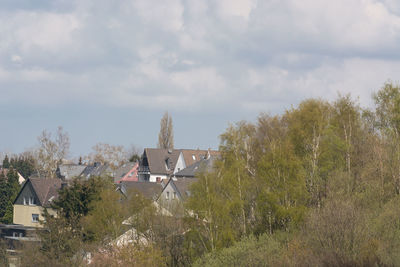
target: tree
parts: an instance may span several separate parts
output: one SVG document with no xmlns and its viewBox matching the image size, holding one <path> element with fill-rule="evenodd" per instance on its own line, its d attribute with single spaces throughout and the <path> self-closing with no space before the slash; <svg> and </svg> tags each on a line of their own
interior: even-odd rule
<svg viewBox="0 0 400 267">
<path fill-rule="evenodd" d="M 123 146 L 106 144 L 107 143 L 98 143 L 92 148 L 94 152 L 90 154 L 88 158 L 90 162 L 99 162 L 103 164 L 109 164 L 111 168 L 116 168 L 128 161 L 128 157 L 126 152 Z"/>
<path fill-rule="evenodd" d="M 168 112 L 165 112 L 160 122 L 160 130 L 158 138 L 158 148 L 167 149 L 174 149 L 173 130 L 172 119 Z"/>
<path fill-rule="evenodd" d="M 37 153 L 39 172 L 40 174 L 40 171 L 44 172 L 47 177 L 55 177 L 56 173 L 56 169 L 63 159 L 68 155 L 69 151 L 70 142 L 68 133 L 64 132 L 62 126 L 59 126 L 54 140 L 51 133 L 43 130 L 41 134 L 38 138 L 39 146 Z"/>
<path fill-rule="evenodd" d="M 6 155 L 3 161 L 3 166 L 2 167 L 6 169 L 9 168 L 10 164 L 9 160 L 8 155 Z"/>
</svg>

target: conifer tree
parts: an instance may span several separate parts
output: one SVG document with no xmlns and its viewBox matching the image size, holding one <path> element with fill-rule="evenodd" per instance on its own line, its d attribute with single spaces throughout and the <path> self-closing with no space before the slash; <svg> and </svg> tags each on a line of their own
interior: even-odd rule
<svg viewBox="0 0 400 267">
<path fill-rule="evenodd" d="M 3 168 L 7 169 L 8 168 L 10 167 L 10 163 L 9 160 L 8 155 L 6 155 L 3 161 Z"/>
</svg>

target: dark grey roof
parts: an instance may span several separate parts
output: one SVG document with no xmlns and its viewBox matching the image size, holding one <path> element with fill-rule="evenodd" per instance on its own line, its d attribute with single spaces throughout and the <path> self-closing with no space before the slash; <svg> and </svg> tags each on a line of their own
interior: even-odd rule
<svg viewBox="0 0 400 267">
<path fill-rule="evenodd" d="M 83 177 L 87 179 L 91 177 L 96 176 L 111 175 L 112 173 L 112 172 L 109 166 L 106 164 L 95 163 L 95 164 L 87 166 L 83 171 L 81 175 Z"/>
<path fill-rule="evenodd" d="M 26 182 L 28 183 L 30 182 L 39 200 L 40 205 L 43 206 L 49 206 L 51 200 L 57 198 L 58 196 L 58 191 L 61 187 L 61 185 L 62 181 L 60 179 L 56 178 L 51 179 L 41 178 L 31 178 Z M 25 188 L 26 184 L 24 184 Z M 22 187 L 21 192 L 23 189 Z"/>
<path fill-rule="evenodd" d="M 163 187 L 160 183 L 146 182 L 145 182 L 144 182 L 122 181 L 119 185 L 119 190 L 126 196 L 127 196 L 132 192 L 137 191 L 135 192 L 140 192 L 145 197 L 153 200 L 157 199 L 161 192 L 163 188 Z"/>
<path fill-rule="evenodd" d="M 60 178 L 69 179 L 80 176 L 84 170 L 87 166 L 86 165 L 72 164 L 60 164 L 57 170 L 57 176 Z"/>
<path fill-rule="evenodd" d="M 190 178 L 195 177 L 196 174 L 201 171 L 211 171 L 215 160 L 215 156 L 211 156 L 207 159 L 202 159 L 189 166 L 182 170 L 174 174 L 175 177 L 185 177 Z"/>
<path fill-rule="evenodd" d="M 153 148 L 146 148 L 145 150 L 145 154 L 147 158 L 149 168 L 151 173 L 156 174 L 163 174 L 167 175 L 172 173 L 174 169 L 180 153 L 182 151 L 178 150 L 173 150 Z M 168 164 L 168 168 L 167 170 L 167 166 Z"/>
</svg>

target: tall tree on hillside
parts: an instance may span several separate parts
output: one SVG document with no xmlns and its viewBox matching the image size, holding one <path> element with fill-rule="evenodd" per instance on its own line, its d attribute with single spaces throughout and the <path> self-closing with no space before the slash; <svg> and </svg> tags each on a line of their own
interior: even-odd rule
<svg viewBox="0 0 400 267">
<path fill-rule="evenodd" d="M 172 117 L 170 116 L 168 112 L 165 112 L 160 122 L 160 130 L 158 138 L 158 148 L 169 149 L 173 149 L 174 146 L 173 133 Z"/>
</svg>

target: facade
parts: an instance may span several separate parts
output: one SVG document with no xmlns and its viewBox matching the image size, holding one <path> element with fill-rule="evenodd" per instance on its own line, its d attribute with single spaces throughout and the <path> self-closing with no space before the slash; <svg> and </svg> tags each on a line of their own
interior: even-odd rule
<svg viewBox="0 0 400 267">
<path fill-rule="evenodd" d="M 171 178 L 165 186 L 162 191 L 157 201 L 159 205 L 166 209 L 176 216 L 183 215 L 183 203 L 190 195 L 190 186 L 198 180 L 197 178 L 185 179 L 175 179 L 177 180 Z"/>
<path fill-rule="evenodd" d="M 14 212 L 13 219 L 13 223 L 29 227 L 34 227 L 39 228 L 43 226 L 39 223 L 44 219 L 43 216 L 44 208 L 46 208 L 50 214 L 56 214 L 50 207 L 51 202 L 58 196 L 58 191 L 61 187 L 63 182 L 59 179 L 30 178 L 26 182 L 21 189 L 16 199 L 13 204 Z"/>
</svg>

